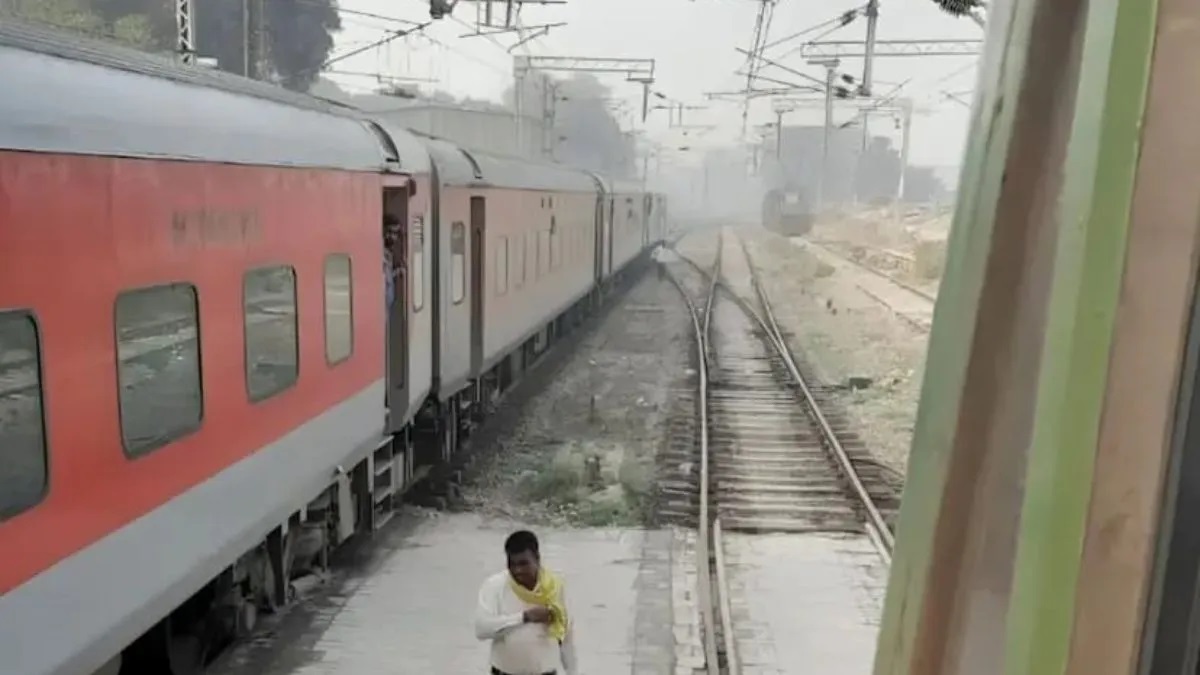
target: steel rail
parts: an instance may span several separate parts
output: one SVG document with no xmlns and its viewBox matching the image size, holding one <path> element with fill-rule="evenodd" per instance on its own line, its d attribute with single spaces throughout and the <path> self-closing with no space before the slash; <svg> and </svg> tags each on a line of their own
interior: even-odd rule
<svg viewBox="0 0 1200 675">
<path fill-rule="evenodd" d="M 710 573 L 709 453 L 708 414 L 708 336 L 711 323 L 710 317 L 717 284 L 710 280 L 703 312 L 692 300 L 687 290 L 675 275 L 666 267 L 668 276 L 681 295 L 691 315 L 698 362 L 698 402 L 700 465 L 700 491 L 698 525 L 696 548 L 698 598 L 704 635 L 705 662 L 708 675 L 721 675 L 716 647 L 716 621 L 713 610 L 713 579 Z M 720 248 L 713 266 L 716 271 L 720 264 Z"/>
<path fill-rule="evenodd" d="M 751 281 L 766 320 L 754 315 L 763 326 L 800 390 L 812 416 L 819 426 L 829 448 L 842 469 L 854 492 L 863 507 L 867 517 L 868 533 L 884 561 L 890 565 L 894 538 L 885 520 L 872 499 L 832 427 L 821 410 L 808 384 L 796 365 L 791 349 L 784 338 L 776 320 L 768 295 L 762 286 L 751 255 L 744 240 L 738 239 L 751 274 Z"/>
<path fill-rule="evenodd" d="M 758 324 L 768 341 L 776 350 L 801 392 L 812 418 L 816 422 L 825 441 L 825 446 L 838 464 L 866 515 L 866 531 L 882 560 L 890 565 L 894 538 L 884 519 L 868 493 L 857 472 L 816 400 L 811 389 L 801 373 L 777 323 L 767 295 L 759 282 L 758 274 L 744 241 L 739 238 L 739 242 L 746 258 L 756 296 L 764 311 L 763 316 L 725 282 L 720 282 L 727 293 L 742 310 Z M 676 251 L 677 255 L 703 275 L 708 275 L 696 262 Z"/>
<path fill-rule="evenodd" d="M 713 515 L 710 532 L 713 570 L 709 585 L 715 585 L 721 623 L 725 660 L 725 671 L 727 675 L 741 675 L 740 661 L 737 656 L 732 620 L 732 608 L 725 562 L 721 522 L 719 515 Z M 711 327 L 713 311 L 721 274 L 724 239 L 723 230 L 718 230 L 718 244 L 712 271 L 709 275 L 709 286 L 707 292 L 704 328 L 705 359 L 706 369 L 711 355 Z M 704 434 L 705 443 L 703 450 L 704 463 L 702 481 L 707 493 L 708 482 L 709 449 L 707 442 L 707 428 Z M 716 647 L 715 632 L 707 632 L 707 648 L 711 653 Z M 704 404 L 707 409 L 707 390 L 704 395 Z M 712 606 L 711 599 L 705 606 Z M 707 412 L 704 419 L 707 427 Z M 707 565 L 708 559 L 707 555 L 704 559 Z M 708 381 L 706 375 L 705 388 Z"/>
</svg>

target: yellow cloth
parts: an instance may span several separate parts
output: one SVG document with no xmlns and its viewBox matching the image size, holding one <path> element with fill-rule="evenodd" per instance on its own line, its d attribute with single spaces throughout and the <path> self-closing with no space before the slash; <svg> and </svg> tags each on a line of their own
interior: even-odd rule
<svg viewBox="0 0 1200 675">
<path fill-rule="evenodd" d="M 510 576 L 510 586 L 519 599 L 527 604 L 544 606 L 551 611 L 551 619 L 548 628 L 550 635 L 560 642 L 565 638 L 568 624 L 568 619 L 565 606 L 562 601 L 562 582 L 557 576 L 543 567 L 539 571 L 538 582 L 532 591 L 523 586 Z"/>
</svg>

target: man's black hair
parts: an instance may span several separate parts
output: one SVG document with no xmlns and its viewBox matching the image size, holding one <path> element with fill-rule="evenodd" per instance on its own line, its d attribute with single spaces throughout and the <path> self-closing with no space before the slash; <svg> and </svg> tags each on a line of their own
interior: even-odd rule
<svg viewBox="0 0 1200 675">
<path fill-rule="evenodd" d="M 527 530 L 521 530 L 513 533 L 506 539 L 504 547 L 507 556 L 510 558 L 524 552 L 528 551 L 533 553 L 535 557 L 539 556 L 539 545 L 538 540 L 535 534 Z"/>
</svg>

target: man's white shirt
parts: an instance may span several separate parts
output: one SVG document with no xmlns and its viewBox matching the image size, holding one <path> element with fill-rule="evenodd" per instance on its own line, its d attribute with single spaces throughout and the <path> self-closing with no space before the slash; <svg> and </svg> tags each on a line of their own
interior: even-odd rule
<svg viewBox="0 0 1200 675">
<path fill-rule="evenodd" d="M 475 621 L 476 636 L 481 640 L 492 640 L 490 666 L 511 675 L 539 675 L 550 672 L 563 672 L 567 675 L 577 675 L 573 630 L 574 619 L 567 601 L 565 587 L 561 599 L 563 606 L 567 607 L 569 620 L 566 634 L 561 645 L 550 635 L 546 624 L 524 623 L 523 612 L 536 606 L 524 603 L 511 589 L 509 572 L 505 571 L 489 577 L 480 588 Z"/>
</svg>

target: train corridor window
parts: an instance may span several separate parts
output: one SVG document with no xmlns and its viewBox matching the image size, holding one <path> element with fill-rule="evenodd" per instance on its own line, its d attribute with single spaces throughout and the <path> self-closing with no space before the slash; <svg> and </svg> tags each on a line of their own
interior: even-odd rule
<svg viewBox="0 0 1200 675">
<path fill-rule="evenodd" d="M 524 266 L 525 264 L 525 237 L 522 233 L 520 240 L 514 240 L 515 245 L 511 251 L 513 257 L 512 264 L 513 271 L 512 275 L 515 288 L 522 288 L 525 278 Z"/>
<path fill-rule="evenodd" d="M 48 464 L 44 422 L 38 333 L 36 324 L 29 314 L 21 312 L 0 313 L 0 522 L 25 511 L 39 503 L 45 495 L 48 484 Z"/>
<path fill-rule="evenodd" d="M 530 278 L 528 273 L 531 261 L 535 264 L 534 277 L 536 281 L 536 249 L 533 256 L 529 255 L 530 246 L 536 244 L 536 238 L 531 239 L 526 232 L 523 236 L 523 244 L 524 250 L 522 264 L 522 280 L 527 282 Z"/>
<path fill-rule="evenodd" d="M 418 313 L 423 309 L 425 297 L 424 288 L 424 233 L 422 225 L 417 225 L 412 236 L 412 245 L 410 279 L 412 294 L 412 305 L 414 313 Z"/>
<path fill-rule="evenodd" d="M 245 342 L 245 358 L 247 393 L 251 401 L 258 402 L 269 398 L 291 387 L 298 379 L 299 360 L 296 285 L 296 272 L 289 266 L 276 266 L 248 271 L 244 276 L 243 299 Z"/>
<path fill-rule="evenodd" d="M 535 254 L 534 275 L 535 281 L 541 278 L 543 270 L 543 248 L 542 244 L 543 236 L 543 232 L 539 229 L 535 234 L 534 244 L 535 248 Z"/>
<path fill-rule="evenodd" d="M 509 266 L 508 262 L 509 248 L 507 237 L 499 237 L 495 258 L 496 276 L 496 294 L 499 296 L 506 294 L 508 289 Z"/>
<path fill-rule="evenodd" d="M 349 256 L 344 254 L 332 254 L 326 258 L 324 272 L 324 301 L 326 356 L 328 364 L 335 365 L 348 359 L 353 351 L 353 311 L 351 261 Z"/>
<path fill-rule="evenodd" d="M 453 304 L 460 304 L 465 299 L 466 267 L 465 262 L 466 242 L 465 226 L 463 222 L 453 222 L 451 234 L 451 252 L 452 256 L 451 273 L 451 299 Z"/>
<path fill-rule="evenodd" d="M 199 428 L 203 415 L 197 291 L 191 284 L 177 283 L 127 291 L 118 296 L 115 307 L 115 320 L 121 429 L 126 454 L 131 458 L 144 456 Z"/>
<path fill-rule="evenodd" d="M 561 253 L 559 249 L 561 234 L 557 226 L 556 218 L 552 215 L 549 232 L 548 254 L 549 264 L 549 269 L 553 270 L 557 268 L 561 261 Z"/>
</svg>

